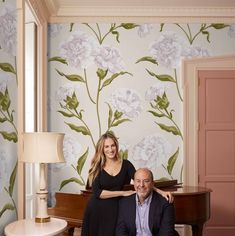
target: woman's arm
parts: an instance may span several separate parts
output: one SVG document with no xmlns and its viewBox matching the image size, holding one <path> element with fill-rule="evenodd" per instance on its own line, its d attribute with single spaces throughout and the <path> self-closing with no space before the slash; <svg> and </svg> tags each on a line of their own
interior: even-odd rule
<svg viewBox="0 0 235 236">
<path fill-rule="evenodd" d="M 166 197 L 166 200 L 170 203 L 172 203 L 174 200 L 174 198 L 171 192 L 167 191 L 163 191 L 155 187 L 154 186 L 154 191 L 158 193 L 164 197 L 165 199 Z"/>
<path fill-rule="evenodd" d="M 114 191 L 102 190 L 102 191 L 99 197 L 102 199 L 106 199 L 110 198 L 123 196 L 127 196 L 131 195 L 135 193 L 136 192 L 132 190 L 124 191 Z"/>
</svg>

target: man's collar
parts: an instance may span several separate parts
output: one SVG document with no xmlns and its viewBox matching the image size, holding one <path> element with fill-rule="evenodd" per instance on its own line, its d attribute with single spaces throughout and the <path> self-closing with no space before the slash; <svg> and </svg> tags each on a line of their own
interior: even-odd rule
<svg viewBox="0 0 235 236">
<path fill-rule="evenodd" d="M 143 203 L 140 202 L 138 194 L 136 192 L 136 204 L 142 205 L 145 204 L 149 205 L 151 201 L 153 192 L 151 191 L 149 195 L 144 201 Z"/>
</svg>

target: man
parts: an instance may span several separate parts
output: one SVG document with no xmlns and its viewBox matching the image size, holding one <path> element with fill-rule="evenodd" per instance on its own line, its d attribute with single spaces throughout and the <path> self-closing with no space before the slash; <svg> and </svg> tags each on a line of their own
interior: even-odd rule
<svg viewBox="0 0 235 236">
<path fill-rule="evenodd" d="M 134 187 L 137 193 L 127 197 L 123 197 L 120 201 L 119 206 L 119 211 L 118 220 L 116 228 L 116 236 L 175 236 L 179 234 L 174 230 L 174 223 L 175 219 L 174 212 L 174 208 L 173 204 L 171 204 L 163 197 L 159 194 L 153 191 L 154 185 L 152 172 L 146 168 L 141 168 L 136 171 L 134 178 Z"/>
</svg>

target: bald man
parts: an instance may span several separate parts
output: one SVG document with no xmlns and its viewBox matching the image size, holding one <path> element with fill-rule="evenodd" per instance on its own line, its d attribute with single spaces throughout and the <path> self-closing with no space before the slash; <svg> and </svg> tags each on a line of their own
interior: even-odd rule
<svg viewBox="0 0 235 236">
<path fill-rule="evenodd" d="M 166 199 L 159 194 L 153 190 L 154 185 L 152 172 L 146 168 L 141 168 L 136 171 L 134 178 L 134 187 L 137 193 L 130 196 L 122 198 L 119 203 L 119 212 L 117 225 L 116 230 L 116 236 L 177 236 L 178 234 L 174 229 L 175 216 L 173 204 L 169 203 Z"/>
</svg>

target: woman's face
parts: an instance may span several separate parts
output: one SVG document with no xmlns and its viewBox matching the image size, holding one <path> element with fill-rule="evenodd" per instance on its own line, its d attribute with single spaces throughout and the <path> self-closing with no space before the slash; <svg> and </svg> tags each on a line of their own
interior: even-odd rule
<svg viewBox="0 0 235 236">
<path fill-rule="evenodd" d="M 111 159 L 116 157 L 117 150 L 116 146 L 114 142 L 111 138 L 107 138 L 106 140 L 105 138 L 104 145 L 104 149 L 103 151 L 106 158 Z"/>
</svg>

